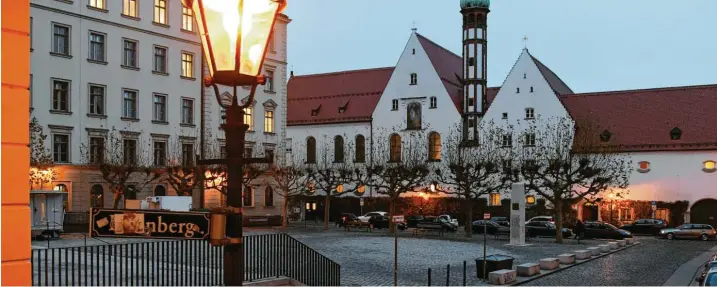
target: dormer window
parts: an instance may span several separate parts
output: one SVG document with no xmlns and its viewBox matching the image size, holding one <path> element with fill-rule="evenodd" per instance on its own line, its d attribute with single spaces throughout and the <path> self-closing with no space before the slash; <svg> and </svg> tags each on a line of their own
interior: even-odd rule
<svg viewBox="0 0 717 287">
<path fill-rule="evenodd" d="M 397 111 L 398 109 L 399 104 L 398 99 L 393 99 L 392 102 L 392 109 L 390 110 L 394 111 Z"/>
<path fill-rule="evenodd" d="M 434 97 L 430 97 L 430 108 L 433 109 L 437 108 L 437 97 L 433 96 Z"/>
<path fill-rule="evenodd" d="M 611 133 L 607 130 L 604 130 L 600 135 L 600 140 L 603 142 L 607 142 L 609 141 L 611 137 Z"/>
<path fill-rule="evenodd" d="M 704 162 L 703 163 L 703 169 L 701 169 L 705 172 L 710 173 L 717 171 L 717 166 L 715 161 L 713 160 L 708 160 Z"/>
<path fill-rule="evenodd" d="M 415 73 L 411 73 L 410 76 L 410 85 L 417 85 L 417 74 Z"/>
<path fill-rule="evenodd" d="M 321 105 L 317 106 L 319 107 L 313 108 L 312 107 L 311 114 L 313 116 L 318 116 L 319 113 L 321 108 Z"/>
<path fill-rule="evenodd" d="M 338 112 L 341 114 L 346 112 L 348 104 L 349 104 L 348 100 L 346 103 L 338 108 Z"/>
<path fill-rule="evenodd" d="M 526 108 L 525 111 L 525 118 L 528 119 L 534 119 L 535 117 L 534 113 L 534 109 L 532 108 Z"/>
<path fill-rule="evenodd" d="M 646 173 L 650 171 L 650 162 L 646 161 L 640 161 L 642 162 L 638 162 L 638 167 L 637 171 L 641 173 Z"/>
<path fill-rule="evenodd" d="M 676 127 L 671 130 L 670 135 L 671 140 L 679 140 L 681 139 L 682 131 L 677 127 Z"/>
</svg>

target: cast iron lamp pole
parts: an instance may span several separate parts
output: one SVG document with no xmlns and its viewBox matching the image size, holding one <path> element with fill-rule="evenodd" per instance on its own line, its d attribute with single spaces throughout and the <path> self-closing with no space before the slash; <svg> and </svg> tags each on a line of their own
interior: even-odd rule
<svg viewBox="0 0 717 287">
<path fill-rule="evenodd" d="M 197 24 L 204 54 L 210 75 L 204 79 L 204 86 L 212 86 L 219 105 L 226 109 L 226 123 L 221 125 L 225 133 L 227 154 L 227 159 L 218 159 L 200 160 L 199 165 L 226 165 L 227 197 L 227 207 L 213 210 L 210 236 L 212 245 L 224 247 L 224 285 L 233 286 L 242 286 L 244 279 L 244 260 L 242 220 L 242 191 L 244 172 L 244 165 L 254 163 L 272 163 L 272 158 L 246 158 L 244 154 L 246 133 L 248 126 L 243 121 L 244 109 L 252 104 L 257 86 L 265 83 L 265 78 L 260 75 L 268 44 L 277 16 L 286 7 L 286 0 L 182 0 L 183 6 L 191 8 Z M 229 106 L 224 102 L 219 93 L 218 84 L 233 87 L 233 94 Z M 251 86 L 249 97 L 241 106 L 238 102 L 237 86 Z"/>
</svg>

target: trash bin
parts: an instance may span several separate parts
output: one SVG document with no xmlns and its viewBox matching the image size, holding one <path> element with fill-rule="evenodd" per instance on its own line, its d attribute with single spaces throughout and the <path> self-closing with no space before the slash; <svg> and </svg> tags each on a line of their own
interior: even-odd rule
<svg viewBox="0 0 717 287">
<path fill-rule="evenodd" d="M 512 269 L 514 258 L 506 255 L 495 254 L 486 256 L 486 278 L 488 273 L 499 270 L 508 269 Z M 483 277 L 483 257 L 475 259 L 476 265 L 477 277 L 483 279 L 487 279 Z"/>
</svg>

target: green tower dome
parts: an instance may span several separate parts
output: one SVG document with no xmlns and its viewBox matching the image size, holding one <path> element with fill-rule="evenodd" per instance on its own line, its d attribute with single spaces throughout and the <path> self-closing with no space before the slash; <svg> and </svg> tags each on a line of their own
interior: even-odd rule
<svg viewBox="0 0 717 287">
<path fill-rule="evenodd" d="M 489 8 L 490 4 L 490 0 L 460 0 L 460 4 L 462 9 L 471 8 Z"/>
</svg>

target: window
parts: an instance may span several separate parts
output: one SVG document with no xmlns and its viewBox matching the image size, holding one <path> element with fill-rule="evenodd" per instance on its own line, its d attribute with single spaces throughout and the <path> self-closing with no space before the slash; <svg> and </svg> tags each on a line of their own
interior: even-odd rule
<svg viewBox="0 0 717 287">
<path fill-rule="evenodd" d="M 242 196 L 243 202 L 243 206 L 249 207 L 253 206 L 253 196 L 254 198 L 253 190 L 251 186 L 245 186 L 243 192 Z"/>
<path fill-rule="evenodd" d="M 163 141 L 154 141 L 153 146 L 153 160 L 154 166 L 164 166 L 166 165 L 167 143 Z"/>
<path fill-rule="evenodd" d="M 194 65 L 193 59 L 194 61 L 194 55 L 189 53 L 183 52 L 182 53 L 182 77 L 189 78 L 194 78 Z"/>
<path fill-rule="evenodd" d="M 166 109 L 166 102 L 167 100 L 165 95 L 155 94 L 153 97 L 154 106 L 153 107 L 153 120 L 155 121 L 162 122 L 166 122 L 167 120 Z"/>
<path fill-rule="evenodd" d="M 227 158 L 227 152 L 226 147 L 227 146 L 223 145 L 221 146 L 220 147 L 220 158 Z"/>
<path fill-rule="evenodd" d="M 475 102 L 474 98 L 469 98 L 468 101 L 468 105 L 469 107 L 473 107 L 475 103 Z"/>
<path fill-rule="evenodd" d="M 471 67 L 475 66 L 476 62 L 474 57 L 470 57 L 468 60 L 468 65 Z"/>
<path fill-rule="evenodd" d="M 90 0 L 89 2 L 90 4 L 88 5 L 94 8 L 103 9 L 103 10 L 106 9 L 105 0 Z"/>
<path fill-rule="evenodd" d="M 516 88 L 516 93 L 520 93 L 520 88 L 518 88 L 520 87 Z"/>
<path fill-rule="evenodd" d="M 603 142 L 607 142 L 609 141 L 611 137 L 611 133 L 607 130 L 604 130 L 600 135 L 600 140 Z"/>
<path fill-rule="evenodd" d="M 501 195 L 498 193 L 491 193 L 489 196 L 490 206 L 500 206 L 501 204 Z"/>
<path fill-rule="evenodd" d="M 430 108 L 437 108 L 437 98 L 434 96 L 430 98 Z"/>
<path fill-rule="evenodd" d="M 535 117 L 534 113 L 534 109 L 532 108 L 526 108 L 525 111 L 525 115 L 526 119 L 534 119 Z"/>
<path fill-rule="evenodd" d="M 53 158 L 54 162 L 63 163 L 69 163 L 69 135 L 63 134 L 54 134 L 53 137 Z"/>
<path fill-rule="evenodd" d="M 399 104 L 398 99 L 393 99 L 392 102 L 392 111 L 397 111 L 399 106 Z"/>
<path fill-rule="evenodd" d="M 508 113 L 502 113 L 502 119 L 508 119 Z"/>
<path fill-rule="evenodd" d="M 344 161 L 344 140 L 342 136 L 335 136 L 334 141 L 334 162 L 337 163 L 343 163 Z"/>
<path fill-rule="evenodd" d="M 127 139 L 123 140 L 123 161 L 125 165 L 133 165 L 137 163 L 137 145 L 136 147 L 137 141 L 134 139 Z"/>
<path fill-rule="evenodd" d="M 105 151 L 104 146 L 104 138 L 102 137 L 90 137 L 90 153 L 89 155 L 90 159 L 89 159 L 91 163 L 96 164 L 102 163 L 104 159 L 104 155 Z"/>
<path fill-rule="evenodd" d="M 633 220 L 632 211 L 633 210 L 626 208 L 624 208 L 620 210 L 620 219 L 623 220 Z"/>
<path fill-rule="evenodd" d="M 245 147 L 245 149 L 244 153 L 246 158 L 250 158 L 253 157 L 254 153 L 253 152 L 253 148 L 251 147 Z"/>
<path fill-rule="evenodd" d="M 104 111 L 105 87 L 103 86 L 90 85 L 90 90 L 89 101 L 90 105 L 89 109 L 89 113 L 95 115 L 104 115 Z"/>
<path fill-rule="evenodd" d="M 709 172 L 709 173 L 717 171 L 716 162 L 712 160 L 708 160 L 708 161 L 703 162 L 703 171 L 705 172 Z"/>
<path fill-rule="evenodd" d="M 641 173 L 646 173 L 650 171 L 650 163 L 646 161 L 641 161 L 639 162 L 638 163 L 638 169 L 637 171 Z"/>
<path fill-rule="evenodd" d="M 416 49 L 414 49 L 416 48 L 412 49 L 412 55 L 415 55 Z"/>
<path fill-rule="evenodd" d="M 139 192 L 136 185 L 132 184 L 129 184 L 124 187 L 124 199 L 129 200 L 136 200 L 137 198 L 137 193 Z"/>
<path fill-rule="evenodd" d="M 523 75 L 523 79 L 526 79 L 527 78 L 527 74 L 525 72 Z"/>
<path fill-rule="evenodd" d="M 417 85 L 417 75 L 416 73 L 412 73 L 411 75 L 410 73 L 410 85 Z"/>
<path fill-rule="evenodd" d="M 101 208 L 104 207 L 104 193 L 102 185 L 98 184 L 96 184 L 92 186 L 90 191 L 91 195 L 90 199 L 91 207 L 97 208 Z"/>
<path fill-rule="evenodd" d="M 409 103 L 406 110 L 407 125 L 407 129 L 411 129 L 420 130 L 422 127 L 422 111 L 421 104 L 417 102 Z"/>
<path fill-rule="evenodd" d="M 194 159 L 195 155 L 194 150 L 194 145 L 190 143 L 184 143 L 186 144 L 182 144 L 182 162 L 183 166 L 187 167 L 188 166 L 192 166 L 194 163 Z"/>
<path fill-rule="evenodd" d="M 274 111 L 265 111 L 265 119 L 264 124 L 265 124 L 264 128 L 265 132 L 270 133 L 274 133 Z"/>
<path fill-rule="evenodd" d="M 355 161 L 355 162 L 360 163 L 366 162 L 365 161 L 365 137 L 362 135 L 357 135 L 356 140 Z"/>
<path fill-rule="evenodd" d="M 471 128 L 475 126 L 476 125 L 475 122 L 475 118 L 469 118 L 468 121 L 468 127 Z"/>
<path fill-rule="evenodd" d="M 194 22 L 192 9 L 183 5 L 182 6 L 182 29 L 186 31 L 193 31 L 193 24 Z"/>
<path fill-rule="evenodd" d="M 274 92 L 274 71 L 267 70 L 265 73 L 265 77 L 266 81 L 264 87 L 264 91 L 270 92 Z"/>
<path fill-rule="evenodd" d="M 311 137 L 308 137 L 307 140 L 306 149 L 307 159 L 307 163 L 316 163 L 316 142 L 315 138 Z"/>
<path fill-rule="evenodd" d="M 156 186 L 155 187 L 153 193 L 154 196 L 166 196 L 166 188 L 162 185 L 158 185 Z"/>
<path fill-rule="evenodd" d="M 670 135 L 671 140 L 679 140 L 681 139 L 682 131 L 677 127 L 676 127 L 671 130 Z"/>
<path fill-rule="evenodd" d="M 130 119 L 137 119 L 137 92 L 130 90 L 123 90 L 123 117 Z"/>
<path fill-rule="evenodd" d="M 52 109 L 56 111 L 60 111 L 69 112 L 69 82 L 60 80 L 53 80 L 53 93 L 52 97 L 53 101 Z"/>
<path fill-rule="evenodd" d="M 245 125 L 248 125 L 248 131 L 252 131 L 254 130 L 253 115 L 253 107 L 248 107 L 244 109 L 244 116 L 243 116 Z M 227 121 L 225 120 L 222 122 L 224 123 Z"/>
<path fill-rule="evenodd" d="M 511 147 L 512 145 L 512 135 L 503 135 L 502 138 L 502 146 L 505 147 Z"/>
<path fill-rule="evenodd" d="M 193 112 L 193 107 L 194 101 L 191 99 L 182 99 L 182 114 L 181 123 L 184 124 L 193 124 L 194 116 Z"/>
<path fill-rule="evenodd" d="M 153 21 L 156 23 L 167 25 L 167 1 L 165 0 L 154 0 L 154 16 Z"/>
<path fill-rule="evenodd" d="M 268 207 L 272 207 L 274 204 L 273 189 L 269 186 L 268 185 L 265 189 L 264 198 L 264 205 Z"/>
<path fill-rule="evenodd" d="M 524 146 L 535 146 L 535 134 L 531 133 L 525 135 L 525 141 Z"/>
<path fill-rule="evenodd" d="M 123 0 L 123 15 L 133 17 L 137 17 L 138 15 L 138 9 L 137 0 Z"/>
<path fill-rule="evenodd" d="M 534 91 L 534 89 L 531 85 L 530 89 L 530 93 L 533 93 Z"/>
<path fill-rule="evenodd" d="M 400 162 L 401 160 L 401 137 L 397 134 L 392 134 L 390 137 L 390 155 L 389 161 L 392 162 Z"/>
<path fill-rule="evenodd" d="M 57 24 L 53 24 L 53 43 L 52 52 L 58 54 L 68 56 L 70 55 L 70 28 L 71 27 Z"/>
<path fill-rule="evenodd" d="M 429 150 L 429 160 L 434 161 L 439 161 L 441 158 L 441 138 L 439 133 L 435 132 L 434 132 L 429 135 L 429 144 L 428 148 Z"/>
<path fill-rule="evenodd" d="M 274 150 L 269 148 L 265 148 L 265 156 L 266 158 L 270 158 L 273 159 L 274 157 Z"/>
<path fill-rule="evenodd" d="M 128 40 L 126 38 L 123 42 L 123 47 L 124 51 L 123 58 L 123 65 L 127 67 L 137 68 L 137 42 L 132 40 Z"/>
<path fill-rule="evenodd" d="M 163 73 L 167 73 L 166 60 L 167 48 L 161 47 L 156 47 L 155 45 L 154 50 L 154 72 Z"/>
</svg>

